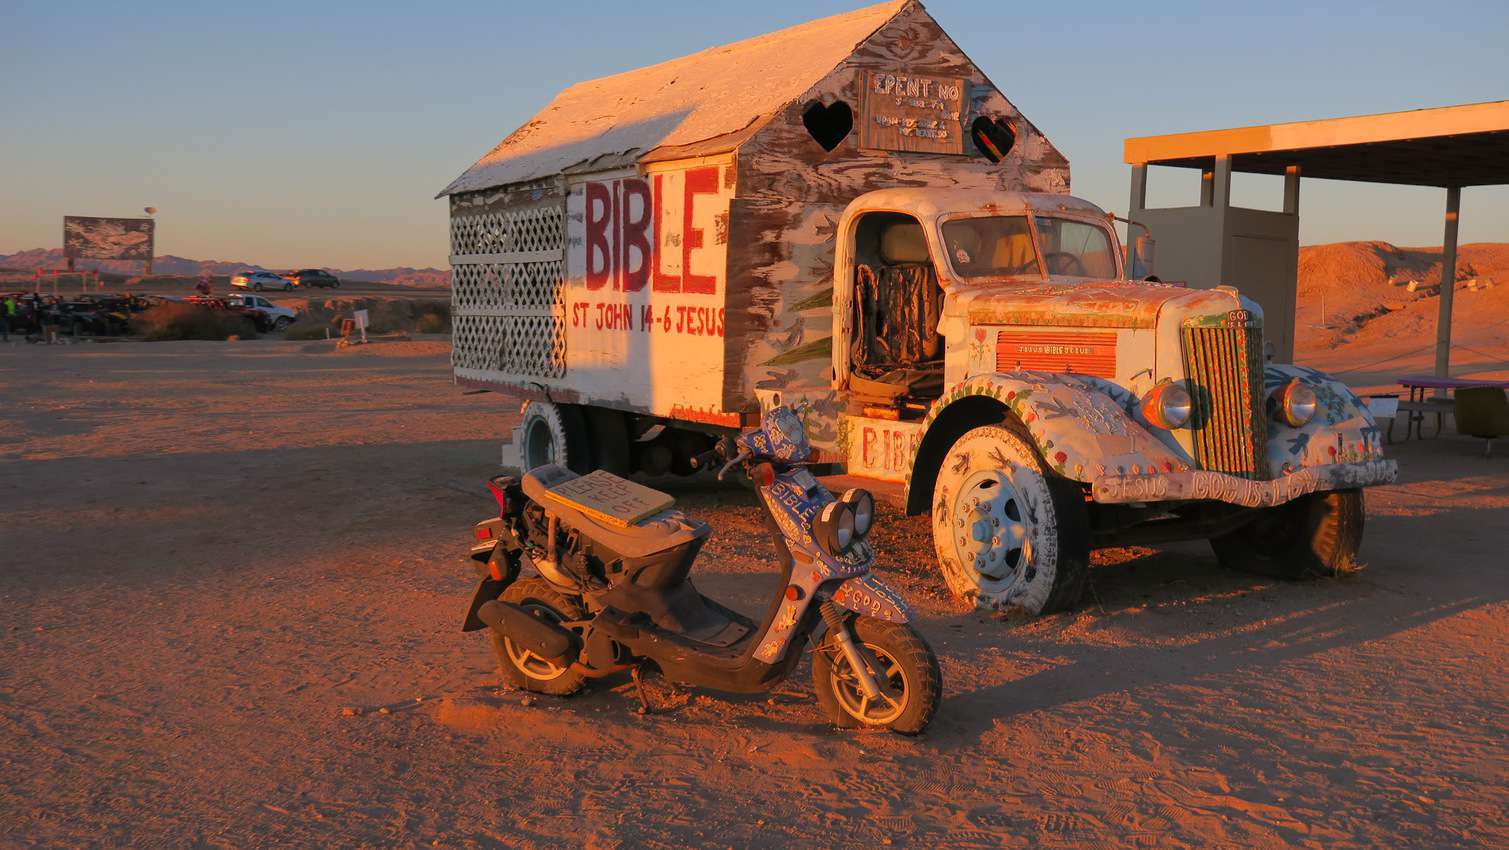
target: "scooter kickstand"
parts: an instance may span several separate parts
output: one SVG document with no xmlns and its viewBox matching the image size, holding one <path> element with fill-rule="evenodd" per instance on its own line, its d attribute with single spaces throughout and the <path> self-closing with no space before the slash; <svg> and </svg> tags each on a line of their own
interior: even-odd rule
<svg viewBox="0 0 1509 850">
<path fill-rule="evenodd" d="M 637 713 L 642 716 L 652 714 L 652 709 L 648 697 L 647 691 L 642 680 L 642 665 L 636 665 L 631 670 L 631 678 L 635 687 L 637 696 L 640 703 Z"/>
</svg>

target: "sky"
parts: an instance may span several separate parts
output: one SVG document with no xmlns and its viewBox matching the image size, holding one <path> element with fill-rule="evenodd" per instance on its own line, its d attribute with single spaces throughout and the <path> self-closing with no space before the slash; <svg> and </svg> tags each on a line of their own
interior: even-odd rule
<svg viewBox="0 0 1509 850">
<path fill-rule="evenodd" d="M 864 5 L 860 0 L 589 2 L 388 3 L 381 0 L 237 4 L 161 1 L 127 3 L 5 0 L 0 37 L 0 253 L 60 245 L 62 215 L 130 215 L 158 207 L 157 253 L 286 267 L 444 266 L 448 250 L 446 205 L 432 196 L 572 82 L 631 69 Z M 1509 99 L 1509 2 L 1484 2 L 1117 2 L 1002 3 L 979 0 L 930 0 L 924 5 L 1001 90 L 1071 160 L 1073 193 L 1125 214 L 1130 170 L 1120 159 L 1124 137 Z M 1307 180 L 1300 199 L 1303 243 L 1380 239 L 1404 245 L 1439 245 L 1444 191 Z M 1461 240 L 1509 242 L 1509 187 L 1464 189 Z M 1199 179 L 1192 171 L 1152 169 L 1149 205 L 1193 204 Z M 1278 208 L 1282 179 L 1237 175 L 1232 196 L 1238 205 Z"/>
</svg>

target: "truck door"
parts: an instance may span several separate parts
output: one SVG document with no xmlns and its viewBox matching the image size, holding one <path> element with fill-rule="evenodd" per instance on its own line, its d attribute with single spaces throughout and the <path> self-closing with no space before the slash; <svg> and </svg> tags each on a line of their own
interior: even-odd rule
<svg viewBox="0 0 1509 850">
<path fill-rule="evenodd" d="M 943 390 L 944 342 L 938 330 L 944 295 L 923 226 L 914 216 L 892 212 L 872 212 L 859 217 L 853 230 L 852 267 L 842 272 L 850 278 L 838 285 L 847 286 L 846 297 L 838 299 L 836 308 L 847 310 L 842 353 L 835 351 L 836 374 L 844 378 L 852 400 L 864 407 L 885 409 L 900 418 L 922 414 Z"/>
</svg>

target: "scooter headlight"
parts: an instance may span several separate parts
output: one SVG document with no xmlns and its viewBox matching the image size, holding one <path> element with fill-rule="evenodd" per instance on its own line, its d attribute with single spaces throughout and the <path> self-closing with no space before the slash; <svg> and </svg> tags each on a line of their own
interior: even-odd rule
<svg viewBox="0 0 1509 850">
<path fill-rule="evenodd" d="M 853 512 L 854 535 L 861 538 L 866 537 L 873 523 L 874 511 L 874 498 L 866 489 L 854 488 L 845 492 L 840 500 L 852 508 Z"/>
<path fill-rule="evenodd" d="M 1276 392 L 1274 399 L 1275 412 L 1280 419 L 1291 427 L 1302 427 L 1313 419 L 1318 409 L 1318 399 L 1313 389 L 1299 380 L 1295 378 Z"/>
<path fill-rule="evenodd" d="M 1189 422 L 1193 409 L 1193 399 L 1182 383 L 1166 382 L 1153 387 L 1142 399 L 1142 410 L 1145 417 L 1154 426 L 1168 430 L 1180 428 Z"/>
<path fill-rule="evenodd" d="M 830 556 L 839 557 L 855 540 L 855 514 L 853 506 L 841 500 L 828 503 L 820 512 L 814 524 L 814 533 L 817 543 Z"/>
</svg>

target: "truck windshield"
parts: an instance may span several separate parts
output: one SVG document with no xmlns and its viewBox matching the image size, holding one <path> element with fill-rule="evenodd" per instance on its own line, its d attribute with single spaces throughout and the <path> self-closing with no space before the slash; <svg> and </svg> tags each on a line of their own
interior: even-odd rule
<svg viewBox="0 0 1509 850">
<path fill-rule="evenodd" d="M 997 216 L 953 220 L 943 224 L 942 229 L 946 250 L 955 273 L 963 277 L 984 277 L 1026 275 L 1039 276 L 1041 272 L 1026 216 Z"/>
<path fill-rule="evenodd" d="M 1035 220 L 1044 259 L 1049 274 L 1081 277 L 1114 278 L 1117 273 L 1112 244 L 1105 229 L 1096 225 L 1076 220 L 1039 216 Z"/>
</svg>

